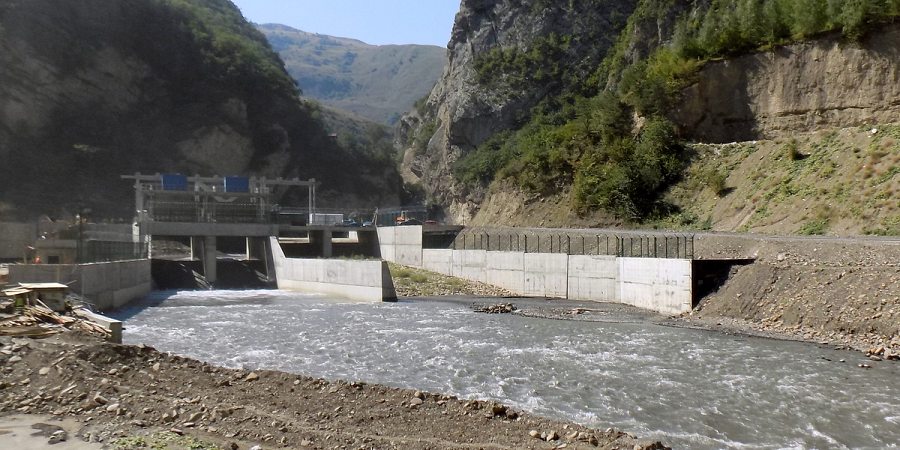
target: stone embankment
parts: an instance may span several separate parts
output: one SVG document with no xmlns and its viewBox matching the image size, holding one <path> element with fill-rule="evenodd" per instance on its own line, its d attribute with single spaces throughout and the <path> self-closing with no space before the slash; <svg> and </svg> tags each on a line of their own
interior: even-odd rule
<svg viewBox="0 0 900 450">
<path fill-rule="evenodd" d="M 47 439 L 98 442 L 115 449 L 166 448 L 175 449 L 218 448 L 234 450 L 288 448 L 332 449 L 555 449 L 666 449 L 660 442 L 640 440 L 627 433 L 610 429 L 603 431 L 541 418 L 492 402 L 478 401 L 356 382 L 322 380 L 276 371 L 227 369 L 157 351 L 149 347 L 112 344 L 81 332 L 71 331 L 40 339 L 0 337 L 0 444 L 16 437 L 4 428 L 11 418 L 32 417 L 38 420 L 49 418 Z"/>
<path fill-rule="evenodd" d="M 900 239 L 854 239 L 716 235 L 702 235 L 697 240 L 698 256 L 703 259 L 754 258 L 754 263 L 732 267 L 725 284 L 702 300 L 694 311 L 682 317 L 687 323 L 757 332 L 842 346 L 869 353 L 873 360 L 900 358 Z"/>
</svg>

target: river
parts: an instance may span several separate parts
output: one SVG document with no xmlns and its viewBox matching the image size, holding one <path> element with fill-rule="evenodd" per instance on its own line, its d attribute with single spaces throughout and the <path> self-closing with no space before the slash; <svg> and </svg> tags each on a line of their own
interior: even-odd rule
<svg viewBox="0 0 900 450">
<path fill-rule="evenodd" d="M 155 292 L 137 305 L 112 314 L 125 321 L 124 343 L 152 345 L 158 349 L 228 367 L 265 368 L 324 378 L 366 382 L 481 399 L 495 399 L 520 410 L 603 429 L 611 427 L 661 441 L 676 449 L 897 448 L 900 437 L 900 365 L 893 362 L 872 363 L 861 354 L 796 342 L 772 340 L 669 327 L 645 323 L 604 323 L 539 319 L 508 315 L 476 314 L 464 305 L 440 302 L 352 303 L 327 297 L 283 291 L 206 291 L 198 292 Z M 864 362 L 873 366 L 870 370 L 857 367 Z"/>
</svg>

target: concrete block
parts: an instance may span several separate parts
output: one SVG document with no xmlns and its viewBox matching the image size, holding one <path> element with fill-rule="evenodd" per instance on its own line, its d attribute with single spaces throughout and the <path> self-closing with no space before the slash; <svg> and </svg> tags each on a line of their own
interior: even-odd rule
<svg viewBox="0 0 900 450">
<path fill-rule="evenodd" d="M 619 266 L 615 256 L 594 256 L 572 255 L 568 257 L 568 290 L 567 299 L 609 302 L 618 302 L 619 280 Z"/>
<path fill-rule="evenodd" d="M 524 266 L 525 254 L 520 252 L 490 252 L 486 255 L 485 270 L 485 282 L 492 285 L 504 288 L 518 295 L 525 295 L 525 275 Z"/>
<path fill-rule="evenodd" d="M 427 270 L 450 276 L 453 274 L 453 254 L 454 250 L 450 249 L 423 249 L 423 268 Z"/>
<path fill-rule="evenodd" d="M 422 226 L 397 226 L 393 227 L 378 227 L 377 230 L 382 259 L 399 264 L 410 266 L 419 267 L 423 267 L 422 256 Z"/>
<path fill-rule="evenodd" d="M 486 269 L 487 251 L 483 250 L 454 250 L 452 253 L 452 276 L 474 281 L 486 282 Z"/>
<path fill-rule="evenodd" d="M 122 306 L 133 300 L 140 298 L 150 292 L 152 283 L 150 259 L 86 264 L 56 265 L 10 265 L 10 282 L 56 282 L 69 285 L 72 293 L 81 295 L 97 309 L 101 311 Z"/>
<path fill-rule="evenodd" d="M 525 253 L 524 258 L 524 267 L 525 289 L 523 295 L 532 296 L 565 298 L 567 294 L 568 272 L 568 255 L 562 254 L 538 253 Z"/>
<path fill-rule="evenodd" d="M 667 314 L 679 314 L 690 311 L 692 307 L 692 274 L 691 261 L 678 259 L 624 258 L 619 258 L 620 272 L 620 283 L 619 298 L 622 303 Z"/>
<path fill-rule="evenodd" d="M 386 262 L 378 260 L 354 260 L 320 259 L 286 258 L 276 238 L 271 238 L 271 242 L 278 289 L 283 289 L 325 294 L 342 297 L 357 301 L 375 302 L 396 300 L 396 293 L 392 284 Z"/>
</svg>

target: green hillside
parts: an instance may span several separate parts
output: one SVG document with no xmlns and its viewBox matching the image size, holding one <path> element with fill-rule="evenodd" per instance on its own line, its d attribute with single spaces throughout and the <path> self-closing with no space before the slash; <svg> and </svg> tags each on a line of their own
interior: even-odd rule
<svg viewBox="0 0 900 450">
<path fill-rule="evenodd" d="M 139 171 L 215 175 L 256 175 L 323 179 L 321 192 L 346 203 L 393 203 L 400 186 L 392 158 L 375 157 L 330 138 L 316 106 L 299 98 L 300 91 L 265 38 L 228 0 L 75 0 L 60 2 L 49 0 L 0 0 L 0 159 L 4 174 L 0 178 L 0 219 L 23 219 L 39 214 L 62 215 L 89 207 L 95 217 L 131 219 L 134 198 L 119 176 Z"/>
<path fill-rule="evenodd" d="M 411 109 L 416 100 L 428 94 L 441 74 L 447 60 L 446 49 L 434 46 L 414 45 L 394 45 L 372 46 L 356 40 L 309 33 L 274 23 L 257 26 L 285 62 L 288 73 L 297 80 L 298 86 L 307 97 L 315 99 L 325 105 L 352 113 L 382 124 L 393 124 L 405 112 Z"/>
<path fill-rule="evenodd" d="M 643 0 L 638 5 L 616 45 L 602 63 L 592 68 L 592 77 L 572 77 L 573 67 L 546 63 L 558 61 L 589 29 L 575 30 L 572 35 L 545 35 L 518 47 L 496 47 L 477 56 L 474 65 L 480 87 L 500 95 L 554 83 L 562 84 L 563 95 L 542 99 L 514 129 L 504 131 L 455 162 L 454 173 L 459 183 L 486 186 L 494 180 L 508 180 L 527 192 L 550 195 L 571 189 L 574 207 L 582 214 L 604 211 L 626 220 L 638 222 L 670 214 L 678 208 L 662 198 L 668 187 L 685 175 L 686 164 L 691 155 L 674 120 L 684 89 L 693 83 L 699 70 L 712 59 L 765 50 L 831 32 L 841 33 L 848 43 L 864 38 L 868 30 L 895 19 L 900 13 L 900 2 L 893 0 L 863 0 L 850 2 L 826 0 L 714 0 L 710 2 Z"/>
</svg>

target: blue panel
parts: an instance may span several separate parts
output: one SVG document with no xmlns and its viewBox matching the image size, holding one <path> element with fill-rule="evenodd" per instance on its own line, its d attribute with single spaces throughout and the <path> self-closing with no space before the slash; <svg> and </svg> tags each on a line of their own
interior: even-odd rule
<svg viewBox="0 0 900 450">
<path fill-rule="evenodd" d="M 187 190 L 187 177 L 183 175 L 177 174 L 161 174 L 162 186 L 163 190 L 178 191 L 183 191 Z"/>
<path fill-rule="evenodd" d="M 225 177 L 224 182 L 225 192 L 233 192 L 246 193 L 250 192 L 249 178 L 245 177 Z"/>
</svg>

